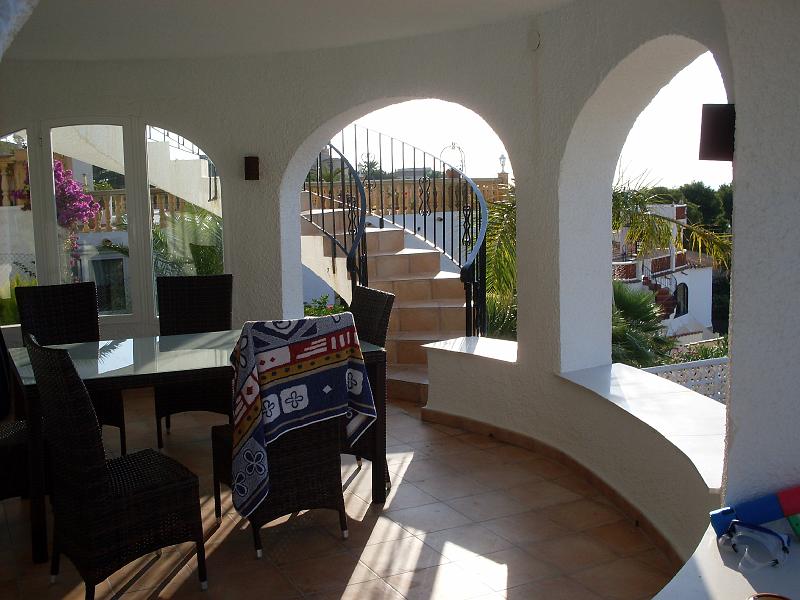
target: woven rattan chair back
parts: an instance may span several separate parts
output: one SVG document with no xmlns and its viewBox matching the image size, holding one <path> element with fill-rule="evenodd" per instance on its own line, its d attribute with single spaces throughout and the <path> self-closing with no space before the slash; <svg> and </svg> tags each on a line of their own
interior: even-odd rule
<svg viewBox="0 0 800 600">
<path fill-rule="evenodd" d="M 94 517 L 98 508 L 102 508 L 110 491 L 110 477 L 107 469 L 101 431 L 95 412 L 87 391 L 66 350 L 47 348 L 38 344 L 35 338 L 25 334 L 24 339 L 36 381 L 41 409 L 44 436 L 47 441 L 52 468 L 53 510 L 57 518 L 76 527 L 86 527 Z"/>
<path fill-rule="evenodd" d="M 19 384 L 16 371 L 11 362 L 7 346 L 0 330 L 0 420 L 6 418 L 14 405 L 19 393 Z"/>
<path fill-rule="evenodd" d="M 156 281 L 159 316 L 159 328 L 162 335 L 185 334 L 227 330 L 231 329 L 232 297 L 232 274 L 192 276 L 158 277 Z"/>
<path fill-rule="evenodd" d="M 15 291 L 19 312 L 22 332 L 34 336 L 39 344 L 46 345 L 99 341 L 99 325 L 96 287 L 94 281 L 70 284 L 24 287 L 17 287 Z"/>
<path fill-rule="evenodd" d="M 359 339 L 382 347 L 385 346 L 391 312 L 395 296 L 390 293 L 368 287 L 356 285 L 353 290 L 353 295 L 349 310 L 353 314 Z"/>
</svg>

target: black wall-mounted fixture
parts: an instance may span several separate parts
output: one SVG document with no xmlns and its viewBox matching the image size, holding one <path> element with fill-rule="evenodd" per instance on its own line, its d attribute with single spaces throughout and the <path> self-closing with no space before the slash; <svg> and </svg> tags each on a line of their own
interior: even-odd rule
<svg viewBox="0 0 800 600">
<path fill-rule="evenodd" d="M 259 156 L 244 156 L 244 162 L 245 180 L 259 180 Z"/>
<path fill-rule="evenodd" d="M 735 104 L 704 104 L 702 110 L 702 117 L 699 156 L 700 160 L 732 161 L 734 153 L 735 123 Z"/>
</svg>

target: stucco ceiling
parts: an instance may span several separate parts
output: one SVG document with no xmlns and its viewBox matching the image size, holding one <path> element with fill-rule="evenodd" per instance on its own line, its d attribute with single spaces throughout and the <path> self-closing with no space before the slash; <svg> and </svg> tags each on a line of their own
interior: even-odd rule
<svg viewBox="0 0 800 600">
<path fill-rule="evenodd" d="M 6 57 L 16 59 L 72 59 L 76 60 L 178 58 L 242 55 L 341 46 L 466 28 L 484 23 L 505 21 L 542 12 L 572 2 L 568 0 L 341 0 L 333 2 L 321 0 L 42 0 L 9 49 Z"/>
</svg>

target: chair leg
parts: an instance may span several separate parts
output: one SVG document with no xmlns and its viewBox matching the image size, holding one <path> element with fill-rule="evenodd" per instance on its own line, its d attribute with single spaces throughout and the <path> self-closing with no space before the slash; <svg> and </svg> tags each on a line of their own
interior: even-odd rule
<svg viewBox="0 0 800 600">
<path fill-rule="evenodd" d="M 202 532 L 196 542 L 196 549 L 198 568 L 198 576 L 200 583 L 201 590 L 205 592 L 208 588 L 204 543 Z"/>
<path fill-rule="evenodd" d="M 357 466 L 360 469 L 362 466 L 362 457 L 358 456 L 356 456 Z"/>
<path fill-rule="evenodd" d="M 85 583 L 85 600 L 94 600 L 95 594 L 95 586 L 87 583 Z"/>
<path fill-rule="evenodd" d="M 123 417 L 119 427 L 120 431 L 119 436 L 120 434 L 120 443 L 121 455 L 124 456 L 127 454 L 126 433 L 126 429 L 125 422 Z"/>
<path fill-rule="evenodd" d="M 346 512 L 343 501 L 342 502 L 338 510 L 340 523 L 340 527 L 342 534 L 342 539 L 348 539 L 349 535 Z"/>
<path fill-rule="evenodd" d="M 218 470 L 214 464 L 213 471 L 213 488 L 214 494 L 215 512 L 215 516 L 218 524 L 221 520 L 221 489 L 220 482 L 217 475 Z"/>
<path fill-rule="evenodd" d="M 260 528 L 251 522 L 251 527 L 253 535 L 254 540 L 254 544 L 256 552 L 256 558 L 260 560 L 263 556 L 263 550 L 261 538 L 260 533 Z"/>
<path fill-rule="evenodd" d="M 51 561 L 50 580 L 51 584 L 56 582 L 58 575 L 60 571 L 60 550 L 56 535 L 54 535 L 52 553 Z"/>
<path fill-rule="evenodd" d="M 165 423 L 167 434 L 169 434 L 171 430 L 171 414 L 167 414 L 165 417 Z"/>
<path fill-rule="evenodd" d="M 162 431 L 161 418 L 157 414 L 156 421 L 157 444 L 158 450 L 162 449 L 164 445 L 163 442 L 163 435 Z"/>
</svg>

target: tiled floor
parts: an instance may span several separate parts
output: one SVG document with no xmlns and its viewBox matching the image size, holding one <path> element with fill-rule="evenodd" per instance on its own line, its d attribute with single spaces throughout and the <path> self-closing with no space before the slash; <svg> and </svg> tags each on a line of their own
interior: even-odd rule
<svg viewBox="0 0 800 600">
<path fill-rule="evenodd" d="M 592 486 L 565 467 L 538 454 L 479 435 L 419 421 L 417 408 L 393 402 L 389 407 L 388 456 L 394 484 L 385 506 L 371 506 L 370 467 L 367 461 L 359 472 L 353 460 L 345 456 L 342 467 L 350 531 L 349 540 L 341 540 L 336 513 L 316 510 L 289 516 L 269 525 L 262 534 L 265 558 L 256 560 L 248 527 L 232 510 L 228 493 L 223 498 L 228 512 L 216 532 L 211 491 L 209 426 L 225 419 L 195 412 L 174 417 L 172 434 L 166 439 L 167 452 L 200 475 L 203 510 L 206 521 L 209 591 L 201 594 L 194 569 L 190 543 L 165 550 L 160 557 L 144 557 L 97 587 L 97 598 L 121 597 L 126 600 L 153 598 L 267 598 L 274 600 L 294 598 L 335 599 L 449 599 L 636 600 L 650 598 L 675 574 L 664 554 Z M 83 598 L 83 585 L 68 560 L 62 560 L 62 573 L 57 584 L 49 585 L 48 565 L 31 565 L 26 503 L 14 498 L 3 502 L 0 517 L 0 598 Z M 155 445 L 151 397 L 141 392 L 126 398 L 129 447 L 140 448 Z M 105 432 L 110 454 L 117 450 L 115 429 Z M 153 562 L 135 582 L 123 586 L 149 562 Z"/>
</svg>

